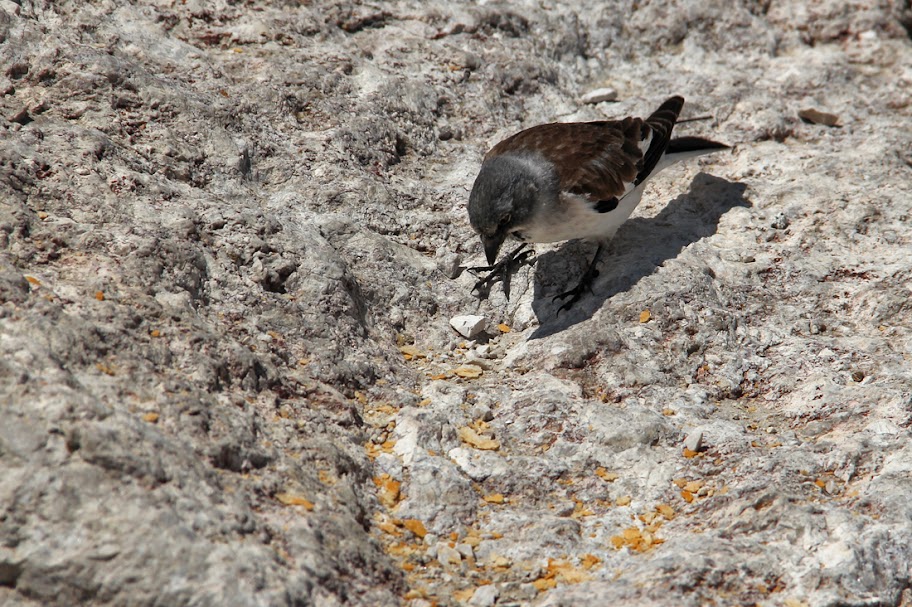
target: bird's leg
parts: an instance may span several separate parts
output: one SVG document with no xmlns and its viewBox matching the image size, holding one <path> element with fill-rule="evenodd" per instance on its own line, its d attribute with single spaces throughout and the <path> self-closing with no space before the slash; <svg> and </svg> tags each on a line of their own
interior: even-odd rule
<svg viewBox="0 0 912 607">
<path fill-rule="evenodd" d="M 481 272 L 488 272 L 488 274 L 479 279 L 472 289 L 486 295 L 489 292 L 492 285 L 498 278 L 504 282 L 505 286 L 505 291 L 509 300 L 509 281 L 514 267 L 521 267 L 534 253 L 531 249 L 523 251 L 528 243 L 523 243 L 499 262 L 491 266 L 475 267 L 468 269 L 474 274 Z"/>
<path fill-rule="evenodd" d="M 568 310 L 580 299 L 584 292 L 591 291 L 592 284 L 599 274 L 597 267 L 604 245 L 599 244 L 595 254 L 589 266 L 581 278 L 577 286 L 569 290 L 554 297 L 552 301 L 569 298 L 571 298 L 558 309 L 557 314 L 559 315 L 561 311 Z"/>
</svg>

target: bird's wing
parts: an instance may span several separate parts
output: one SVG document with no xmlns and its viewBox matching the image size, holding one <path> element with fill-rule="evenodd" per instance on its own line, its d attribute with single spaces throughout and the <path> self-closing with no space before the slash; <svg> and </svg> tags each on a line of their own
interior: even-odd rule
<svg viewBox="0 0 912 607">
<path fill-rule="evenodd" d="M 637 176 L 643 167 L 643 152 L 640 147 L 644 122 L 641 118 L 627 118 L 622 120 L 581 123 L 554 123 L 537 126 L 520 132 L 500 142 L 487 153 L 486 159 L 506 153 L 537 153 L 553 163 L 559 178 L 561 190 L 588 196 L 594 201 L 621 197 L 633 187 Z"/>
<path fill-rule="evenodd" d="M 621 198 L 646 179 L 654 170 L 668 147 L 672 131 L 684 102 L 683 98 L 677 96 L 669 99 L 646 119 L 630 117 L 620 120 L 579 123 L 551 123 L 530 128 L 503 140 L 488 152 L 486 159 L 506 153 L 538 153 L 553 163 L 557 172 L 562 190 L 587 196 L 594 202 L 615 200 Z"/>
</svg>

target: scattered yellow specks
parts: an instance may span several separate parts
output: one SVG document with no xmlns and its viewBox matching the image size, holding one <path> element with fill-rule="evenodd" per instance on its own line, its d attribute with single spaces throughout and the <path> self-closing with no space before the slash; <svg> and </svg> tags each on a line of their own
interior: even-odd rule
<svg viewBox="0 0 912 607">
<path fill-rule="evenodd" d="M 661 515 L 667 520 L 672 520 L 675 515 L 674 509 L 670 506 L 666 504 L 660 504 L 656 506 L 656 511 Z"/>
<path fill-rule="evenodd" d="M 44 220 L 48 218 L 48 213 L 41 211 L 40 210 L 37 214 L 38 218 L 42 220 Z"/>
<path fill-rule="evenodd" d="M 428 532 L 423 523 L 417 519 L 406 519 L 401 521 L 402 526 L 419 538 L 424 538 Z"/>
<path fill-rule="evenodd" d="M 480 377 L 484 371 L 480 366 L 468 364 L 459 367 L 453 370 L 453 373 L 458 376 L 467 379 L 474 379 Z"/>
<path fill-rule="evenodd" d="M 603 467 L 598 467 L 595 472 L 598 477 L 607 482 L 613 482 L 619 478 L 618 474 L 613 472 L 609 472 Z"/>
<path fill-rule="evenodd" d="M 464 603 L 468 602 L 473 596 L 475 592 L 475 588 L 465 588 L 467 589 L 458 590 L 453 592 L 453 597 L 458 601 Z"/>
<path fill-rule="evenodd" d="M 398 413 L 399 409 L 391 404 L 382 402 L 378 402 L 371 408 L 370 413 L 375 414 L 394 415 Z"/>
<path fill-rule="evenodd" d="M 159 413 L 153 412 L 149 412 L 142 416 L 143 420 L 150 423 L 157 423 L 160 417 Z"/>
<path fill-rule="evenodd" d="M 623 530 L 620 535 L 613 536 L 610 540 L 615 549 L 620 549 L 626 547 L 639 552 L 644 552 L 654 546 L 665 541 L 657 537 L 651 532 L 647 530 L 642 530 L 636 527 L 630 527 Z"/>
<path fill-rule="evenodd" d="M 301 358 L 297 361 L 298 365 L 303 366 L 305 366 L 311 362 L 310 359 L 305 357 L 306 358 Z"/>
<path fill-rule="evenodd" d="M 274 496 L 281 504 L 288 506 L 300 506 L 308 511 L 312 511 L 314 508 L 314 503 L 299 495 L 291 493 L 278 493 Z"/>
<path fill-rule="evenodd" d="M 486 561 L 486 565 L 496 571 L 504 571 L 508 569 L 512 566 L 512 562 L 505 556 L 495 554 L 491 554 Z"/>
<path fill-rule="evenodd" d="M 564 561 L 549 559 L 548 569 L 556 574 L 560 581 L 570 584 L 580 583 L 590 579 L 589 575 L 575 566 L 568 562 Z"/>
<path fill-rule="evenodd" d="M 690 481 L 685 484 L 683 488 L 684 490 L 689 491 L 693 493 L 697 493 L 703 486 L 705 482 L 698 480 L 693 480 L 695 481 Z"/>
<path fill-rule="evenodd" d="M 587 572 L 566 561 L 553 559 L 549 559 L 546 570 L 542 573 L 538 579 L 532 582 L 534 587 L 540 592 L 552 589 L 556 587 L 558 581 L 568 584 L 577 584 L 589 580 L 590 576 Z"/>
<path fill-rule="evenodd" d="M 504 495 L 500 493 L 494 493 L 496 494 L 491 494 L 483 496 L 483 500 L 488 503 L 497 504 L 502 504 L 506 502 Z"/>
<path fill-rule="evenodd" d="M 403 345 L 398 348 L 403 355 L 406 360 L 412 360 L 420 358 L 425 358 L 425 354 L 419 351 L 417 347 L 413 345 Z"/>
<path fill-rule="evenodd" d="M 41 283 L 41 281 L 35 277 L 33 276 L 27 275 L 23 277 L 32 285 L 39 286 Z"/>
<path fill-rule="evenodd" d="M 482 538 L 478 535 L 479 531 L 473 528 L 469 528 L 465 538 L 463 538 L 462 542 L 474 548 L 481 544 Z"/>
<path fill-rule="evenodd" d="M 621 496 L 616 499 L 615 502 L 617 506 L 628 506 L 632 500 L 631 496 L 627 495 L 628 496 Z"/>
<path fill-rule="evenodd" d="M 602 562 L 599 558 L 594 555 L 590 554 L 585 554 L 581 559 L 581 566 L 585 569 L 589 570 Z"/>
<path fill-rule="evenodd" d="M 641 312 L 639 316 L 639 322 L 642 323 L 646 323 L 650 321 L 651 317 L 651 312 L 647 309 Z"/>
<path fill-rule="evenodd" d="M 150 337 L 155 338 L 157 338 L 161 336 L 161 331 L 157 329 L 154 329 L 149 332 Z"/>
<path fill-rule="evenodd" d="M 392 522 L 388 520 L 384 520 L 376 523 L 376 527 L 382 531 L 390 535 L 397 537 L 401 536 L 402 534 L 398 527 Z"/>
<path fill-rule="evenodd" d="M 553 577 L 542 577 L 533 581 L 532 584 L 539 592 L 543 592 L 552 589 L 556 587 L 557 583 L 556 579 Z"/>
<path fill-rule="evenodd" d="M 641 514 L 637 517 L 640 521 L 648 525 L 652 525 L 660 516 L 658 512 L 653 511 Z M 661 524 L 661 521 L 658 523 Z"/>
<path fill-rule="evenodd" d="M 378 498 L 381 504 L 388 508 L 392 508 L 399 500 L 401 483 L 393 478 L 388 474 L 384 473 L 374 478 L 373 480 L 378 489 Z"/>
<path fill-rule="evenodd" d="M 107 375 L 113 376 L 116 372 L 115 366 L 102 363 L 96 363 L 96 368 L 101 372 Z"/>
<path fill-rule="evenodd" d="M 425 398 L 418 403 L 418 406 L 426 406 L 431 404 L 432 400 L 429 398 Z"/>
<path fill-rule="evenodd" d="M 104 301 L 105 299 L 105 295 L 103 291 L 99 290 L 95 292 L 94 296 L 96 300 L 100 301 Z"/>
<path fill-rule="evenodd" d="M 495 439 L 482 436 L 472 428 L 466 426 L 458 428 L 458 434 L 461 440 L 471 446 L 481 450 L 496 450 L 500 448 L 500 442 Z"/>
<path fill-rule="evenodd" d="M 575 499 L 575 506 L 574 510 L 571 514 L 571 518 L 577 519 L 589 516 L 593 516 L 595 512 L 585 505 L 581 500 Z"/>
<path fill-rule="evenodd" d="M 673 484 L 679 488 L 683 488 L 686 484 L 688 482 L 690 482 L 685 478 L 677 478 L 672 480 Z"/>
<path fill-rule="evenodd" d="M 490 426 L 490 424 L 482 419 L 480 418 L 471 422 L 468 426 L 479 432 L 484 432 L 488 430 Z"/>
<path fill-rule="evenodd" d="M 379 456 L 382 451 L 381 447 L 369 440 L 365 445 L 365 450 L 367 455 L 371 460 L 375 459 Z"/>
<path fill-rule="evenodd" d="M 663 416 L 673 416 L 676 414 L 675 410 L 674 410 L 670 408 L 664 408 L 662 412 Z"/>
<path fill-rule="evenodd" d="M 695 457 L 700 454 L 698 452 L 685 447 L 682 452 L 683 456 L 686 458 L 690 459 Z"/>
<path fill-rule="evenodd" d="M 688 503 L 692 503 L 694 500 L 694 496 L 692 492 L 688 491 L 686 489 L 681 491 L 681 497 Z"/>
<path fill-rule="evenodd" d="M 508 333 L 511 331 L 511 327 L 504 323 L 502 323 L 497 325 L 497 329 L 502 333 Z"/>
</svg>

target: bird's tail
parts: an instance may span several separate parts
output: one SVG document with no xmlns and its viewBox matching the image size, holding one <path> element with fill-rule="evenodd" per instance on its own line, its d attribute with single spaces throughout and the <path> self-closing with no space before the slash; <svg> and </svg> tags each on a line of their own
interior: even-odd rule
<svg viewBox="0 0 912 607">
<path fill-rule="evenodd" d="M 678 137 L 670 140 L 665 151 L 666 156 L 663 160 L 663 164 L 671 164 L 675 162 L 723 150 L 730 149 L 728 145 L 699 137 L 686 136 L 684 137 Z"/>
<path fill-rule="evenodd" d="M 639 184 L 652 174 L 664 154 L 671 139 L 672 131 L 684 104 L 684 98 L 680 96 L 674 96 L 667 100 L 644 121 L 651 131 L 651 139 L 648 147 L 643 156 L 643 166 L 637 176 L 635 183 Z"/>
</svg>

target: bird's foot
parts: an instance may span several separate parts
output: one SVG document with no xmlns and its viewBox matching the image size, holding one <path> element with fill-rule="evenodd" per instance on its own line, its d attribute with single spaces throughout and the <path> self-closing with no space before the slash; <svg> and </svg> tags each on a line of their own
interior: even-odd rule
<svg viewBox="0 0 912 607">
<path fill-rule="evenodd" d="M 592 293 L 592 285 L 600 273 L 594 268 L 594 263 L 585 273 L 576 287 L 560 294 L 556 295 L 552 300 L 552 302 L 569 298 L 566 302 L 561 305 L 557 312 L 557 316 L 563 311 L 568 310 L 587 292 Z"/>
<path fill-rule="evenodd" d="M 528 262 L 535 252 L 531 249 L 525 250 L 526 244 L 522 244 L 499 262 L 491 266 L 476 267 L 468 268 L 469 271 L 476 275 L 481 272 L 488 272 L 474 284 L 473 290 L 478 292 L 483 298 L 488 295 L 493 284 L 499 280 L 503 282 L 506 295 L 509 300 L 509 285 L 512 274 Z"/>
</svg>

